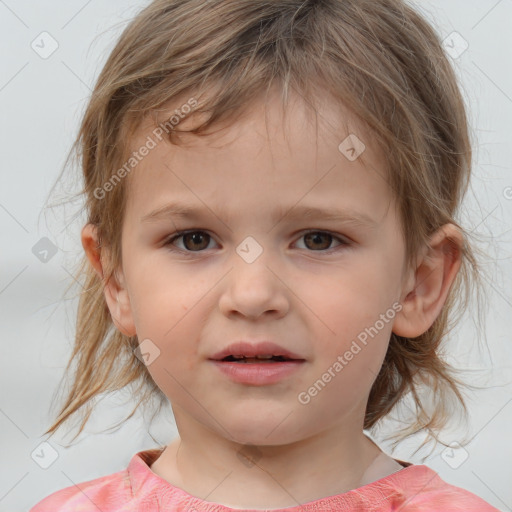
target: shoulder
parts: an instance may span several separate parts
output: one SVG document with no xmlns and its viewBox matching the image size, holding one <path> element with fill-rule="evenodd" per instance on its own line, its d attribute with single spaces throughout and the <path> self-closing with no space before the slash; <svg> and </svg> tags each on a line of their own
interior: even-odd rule
<svg viewBox="0 0 512 512">
<path fill-rule="evenodd" d="M 499 512 L 499 510 L 488 503 L 478 496 L 463 488 L 458 487 L 445 481 L 432 469 L 424 465 L 411 466 L 405 471 L 400 471 L 397 475 L 402 473 L 403 477 L 399 483 L 402 490 L 404 512 L 425 512 L 429 511 L 458 512 Z"/>
<path fill-rule="evenodd" d="M 103 512 L 110 512 L 115 510 L 114 506 L 119 506 L 122 502 L 127 500 L 131 494 L 127 471 L 125 470 L 82 483 L 81 483 L 62 489 L 51 494 L 32 507 L 29 512 L 67 512 L 72 511 L 89 512 L 95 512 L 100 509 Z"/>
<path fill-rule="evenodd" d="M 51 494 L 32 507 L 29 512 L 69 512 L 73 511 L 80 512 L 116 512 L 132 510 L 138 510 L 142 506 L 153 503 L 155 490 L 159 489 L 162 485 L 160 479 L 150 471 L 150 465 L 161 453 L 163 449 L 151 449 L 136 453 L 131 459 L 127 468 L 112 474 L 67 487 Z"/>
</svg>

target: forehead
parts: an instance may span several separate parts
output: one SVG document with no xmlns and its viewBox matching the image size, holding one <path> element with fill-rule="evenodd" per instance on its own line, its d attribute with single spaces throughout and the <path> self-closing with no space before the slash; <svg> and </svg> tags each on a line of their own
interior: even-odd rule
<svg viewBox="0 0 512 512">
<path fill-rule="evenodd" d="M 275 204 L 324 199 L 328 202 L 344 201 L 355 205 L 361 201 L 375 205 L 382 214 L 392 198 L 387 183 L 386 161 L 369 130 L 343 106 L 326 96 L 314 106 L 297 95 L 292 96 L 289 105 L 284 110 L 279 96 L 275 95 L 248 106 L 238 118 L 212 127 L 211 134 L 204 137 L 189 135 L 180 136 L 183 145 L 174 145 L 165 140 L 158 141 L 155 132 L 155 116 L 149 116 L 141 124 L 130 142 L 130 152 L 137 151 L 148 145 L 152 147 L 128 176 L 128 207 L 140 213 L 172 196 L 186 196 L 193 201 L 212 204 L 229 203 L 239 211 L 252 200 L 264 197 Z M 183 97 L 158 115 L 160 122 L 174 118 L 178 129 L 190 129 L 206 118 L 204 114 L 184 116 L 182 107 L 190 97 Z"/>
</svg>

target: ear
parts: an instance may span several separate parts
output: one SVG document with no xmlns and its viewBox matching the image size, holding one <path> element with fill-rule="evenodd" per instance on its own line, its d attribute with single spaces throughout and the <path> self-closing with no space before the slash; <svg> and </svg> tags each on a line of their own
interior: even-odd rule
<svg viewBox="0 0 512 512">
<path fill-rule="evenodd" d="M 129 296 L 125 284 L 124 274 L 116 269 L 113 276 L 104 285 L 104 294 L 113 322 L 117 329 L 127 336 L 134 336 L 136 333 Z M 102 280 L 104 279 L 104 263 L 109 255 L 108 248 L 100 246 L 97 233 L 97 227 L 89 223 L 83 227 L 81 234 L 82 245 L 89 261 Z"/>
<path fill-rule="evenodd" d="M 431 236 L 428 246 L 423 249 L 416 269 L 412 269 L 402 290 L 402 297 L 401 301 L 402 309 L 396 316 L 392 331 L 397 335 L 410 338 L 419 336 L 428 330 L 439 315 L 441 311 L 461 264 L 461 252 L 463 245 L 463 237 L 459 229 L 454 224 L 445 224 Z"/>
</svg>

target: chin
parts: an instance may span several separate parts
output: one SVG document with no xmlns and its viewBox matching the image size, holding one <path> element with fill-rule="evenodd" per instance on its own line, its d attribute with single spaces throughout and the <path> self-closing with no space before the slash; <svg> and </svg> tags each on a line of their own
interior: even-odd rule
<svg viewBox="0 0 512 512">
<path fill-rule="evenodd" d="M 299 441 L 304 437 L 302 432 L 298 433 L 297 425 L 287 421 L 283 421 L 286 416 L 281 416 L 277 419 L 271 415 L 264 417 L 252 418 L 248 415 L 244 418 L 240 418 L 240 421 L 227 422 L 223 422 L 224 427 L 231 436 L 229 439 L 242 445 L 251 446 L 280 446 L 293 443 Z M 226 432 L 217 430 L 219 434 L 225 436 Z"/>
</svg>

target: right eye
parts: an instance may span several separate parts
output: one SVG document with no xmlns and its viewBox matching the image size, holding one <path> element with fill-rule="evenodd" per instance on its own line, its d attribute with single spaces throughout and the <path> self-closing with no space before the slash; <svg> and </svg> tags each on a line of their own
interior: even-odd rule
<svg viewBox="0 0 512 512">
<path fill-rule="evenodd" d="M 177 239 L 183 239 L 183 243 L 184 247 L 178 249 L 185 252 L 200 252 L 208 247 L 208 243 L 205 244 L 205 239 L 207 242 L 212 238 L 209 234 L 204 231 L 198 230 L 189 230 L 187 231 L 179 232 L 166 241 L 164 245 L 168 247 L 172 251 L 177 250 L 171 247 Z"/>
</svg>

